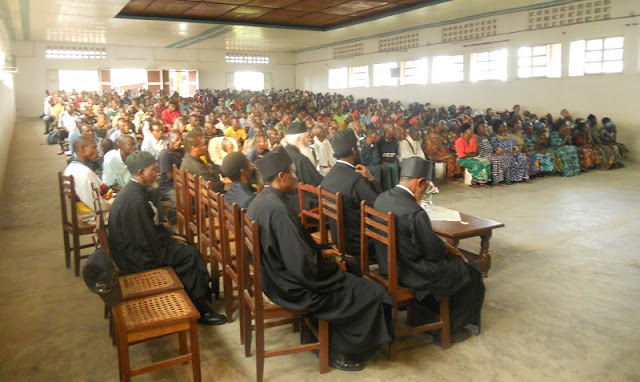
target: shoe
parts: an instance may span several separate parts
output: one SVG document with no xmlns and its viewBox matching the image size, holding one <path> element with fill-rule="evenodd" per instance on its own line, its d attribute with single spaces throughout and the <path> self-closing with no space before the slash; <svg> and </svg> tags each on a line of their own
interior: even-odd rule
<svg viewBox="0 0 640 382">
<path fill-rule="evenodd" d="M 355 362 L 342 359 L 330 359 L 329 362 L 331 367 L 343 371 L 362 371 L 365 367 L 364 363 Z"/>
<path fill-rule="evenodd" d="M 200 319 L 198 319 L 198 323 L 204 325 L 211 325 L 209 326 L 221 325 L 227 323 L 227 318 L 225 315 L 219 314 L 217 312 L 210 310 L 210 311 L 204 314 L 202 314 Z"/>
</svg>

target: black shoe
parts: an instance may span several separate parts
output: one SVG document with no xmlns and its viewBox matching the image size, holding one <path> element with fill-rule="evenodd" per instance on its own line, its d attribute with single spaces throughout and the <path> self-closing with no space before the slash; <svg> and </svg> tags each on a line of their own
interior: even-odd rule
<svg viewBox="0 0 640 382">
<path fill-rule="evenodd" d="M 362 371 L 365 367 L 364 363 L 360 362 L 356 362 L 342 359 L 330 359 L 329 362 L 331 367 L 339 370 L 346 371 Z"/>
<path fill-rule="evenodd" d="M 225 324 L 227 322 L 227 318 L 225 315 L 219 314 L 217 312 L 210 310 L 209 312 L 202 314 L 200 319 L 198 319 L 198 323 L 204 325 L 210 325 L 212 326 Z"/>
</svg>

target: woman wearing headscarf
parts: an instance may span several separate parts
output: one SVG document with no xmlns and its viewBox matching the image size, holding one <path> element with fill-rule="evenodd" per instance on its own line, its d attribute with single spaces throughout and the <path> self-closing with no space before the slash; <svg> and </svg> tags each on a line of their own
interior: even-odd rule
<svg viewBox="0 0 640 382">
<path fill-rule="evenodd" d="M 509 123 L 509 131 L 508 135 L 512 137 L 516 143 L 516 147 L 520 153 L 524 154 L 527 158 L 528 162 L 528 175 L 532 176 L 536 175 L 539 171 L 539 160 L 536 153 L 529 149 L 526 143 L 522 127 L 522 122 L 518 119 L 512 119 Z"/>
<path fill-rule="evenodd" d="M 554 156 L 544 147 L 538 143 L 538 136 L 536 135 L 533 122 L 528 121 L 523 122 L 523 135 L 525 143 L 531 156 L 530 171 L 530 175 L 533 173 L 539 174 L 540 173 L 551 173 L 554 169 Z M 540 127 L 544 128 L 544 124 L 537 122 L 535 123 L 540 125 Z"/>
<path fill-rule="evenodd" d="M 479 120 L 475 128 L 478 144 L 478 154 L 480 157 L 487 158 L 491 163 L 492 184 L 497 185 L 501 183 L 508 183 L 509 181 L 511 169 L 511 160 L 503 149 L 499 148 L 494 151 L 494 149 L 488 138 L 487 123 L 485 120 Z"/>
<path fill-rule="evenodd" d="M 491 180 L 491 161 L 486 157 L 482 157 L 478 155 L 478 149 L 477 142 L 470 124 L 464 124 L 460 129 L 462 134 L 456 141 L 455 145 L 458 158 L 458 165 L 467 169 L 472 176 L 472 187 L 490 187 L 486 184 Z"/>
<path fill-rule="evenodd" d="M 433 129 L 429 129 L 429 132 L 427 136 L 426 153 L 431 160 L 445 163 L 447 169 L 446 176 L 448 179 L 452 179 L 457 175 L 461 174 L 461 170 L 457 163 L 456 156 L 449 152 L 447 146 L 443 140 L 442 135 L 445 128 L 444 123 L 438 123 Z"/>
<path fill-rule="evenodd" d="M 576 146 L 571 145 L 571 137 L 569 131 L 570 122 L 560 119 L 552 125 L 552 130 L 549 135 L 549 148 L 560 156 L 562 164 L 562 176 L 568 177 L 578 175 L 580 174 L 580 166 L 578 154 Z"/>
<path fill-rule="evenodd" d="M 576 119 L 576 133 L 573 138 L 573 144 L 577 147 L 579 158 L 581 171 L 587 171 L 596 167 L 596 153 L 592 146 L 592 140 L 589 127 L 582 119 Z M 599 154 L 599 163 L 603 163 L 603 158 Z"/>
<path fill-rule="evenodd" d="M 505 176 L 505 182 L 509 183 L 512 182 L 529 181 L 528 168 L 528 160 L 527 156 L 518 150 L 516 141 L 513 137 L 507 134 L 507 124 L 502 120 L 496 120 L 493 124 L 494 133 L 488 138 L 495 152 L 501 149 L 509 159 L 511 163 L 511 168 L 508 176 Z"/>
<path fill-rule="evenodd" d="M 628 159 L 629 151 L 625 145 L 621 143 L 617 142 L 617 129 L 615 124 L 610 118 L 606 117 L 602 119 L 603 127 L 601 139 L 604 144 L 614 146 L 618 148 L 620 159 L 616 161 L 618 165 L 622 165 L 622 159 Z"/>
</svg>

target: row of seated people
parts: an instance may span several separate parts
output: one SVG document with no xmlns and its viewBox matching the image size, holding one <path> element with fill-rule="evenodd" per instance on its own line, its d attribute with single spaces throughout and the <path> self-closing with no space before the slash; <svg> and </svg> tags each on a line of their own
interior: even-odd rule
<svg viewBox="0 0 640 382">
<path fill-rule="evenodd" d="M 224 197 L 247 208 L 249 217 L 259 222 L 263 261 L 265 294 L 273 301 L 288 309 L 307 312 L 317 318 L 329 321 L 331 333 L 331 364 L 344 370 L 359 370 L 380 345 L 393 340 L 393 308 L 388 294 L 384 288 L 356 275 L 341 272 L 339 266 L 322 258 L 322 250 L 302 226 L 296 212 L 291 208 L 290 195 L 295 195 L 297 165 L 286 148 L 280 147 L 258 159 L 256 165 L 267 188 L 256 197 L 249 183 L 256 172 L 253 164 L 240 152 L 232 153 L 224 159 L 221 169 L 233 182 Z M 346 129 L 330 139 L 336 162 L 322 182 L 327 189 L 345 187 L 345 233 L 352 245 L 356 245 L 350 232 L 359 221 L 353 219 L 360 209 L 357 201 L 365 197 L 378 209 L 394 211 L 402 228 L 399 232 L 399 256 L 405 256 L 409 262 L 403 261 L 400 282 L 411 289 L 427 308 L 437 308 L 437 300 L 450 297 L 452 341 L 457 343 L 469 337 L 471 329 L 479 332 L 481 307 L 484 297 L 484 286 L 477 266 L 468 263 L 457 249 L 448 246 L 431 231 L 428 215 L 417 204 L 428 184 L 424 170 L 426 162 L 420 158 L 408 159 L 400 174 L 400 184 L 380 196 L 380 186 L 363 165 L 356 164 L 358 141 L 352 130 Z M 172 232 L 161 223 L 153 187 L 159 174 L 157 161 L 151 153 L 135 150 L 124 160 L 132 178 L 114 198 L 110 192 L 103 202 L 109 210 L 109 239 L 116 264 L 123 270 L 138 271 L 168 265 L 173 266 L 202 315 L 201 324 L 222 324 L 227 319 L 210 309 L 205 299 L 208 294 L 209 275 L 200 255 L 195 248 L 182 245 L 172 237 Z M 84 162 L 98 156 L 95 141 L 83 135 L 73 142 L 77 157 L 64 172 L 79 179 L 88 178 L 90 186 L 106 188 Z M 187 133 L 185 144 L 188 155 L 197 160 L 204 150 L 203 133 L 197 130 Z M 433 317 L 415 313 L 409 320 L 416 326 Z M 292 123 L 287 129 L 295 132 L 303 128 L 300 123 Z M 244 193 L 241 198 L 233 198 L 234 185 Z M 82 202 L 81 189 L 86 182 L 80 181 L 77 185 L 77 193 Z M 357 256 L 359 248 L 351 246 L 346 249 Z M 209 172 L 198 172 L 198 168 L 193 168 L 194 175 L 205 175 Z"/>
</svg>

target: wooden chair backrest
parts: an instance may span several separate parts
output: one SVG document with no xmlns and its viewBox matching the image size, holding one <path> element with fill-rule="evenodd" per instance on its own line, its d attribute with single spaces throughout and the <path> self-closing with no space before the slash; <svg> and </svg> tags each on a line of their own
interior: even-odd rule
<svg viewBox="0 0 640 382">
<path fill-rule="evenodd" d="M 175 205 L 177 218 L 178 234 L 186 236 L 186 211 L 184 202 L 185 198 L 186 190 L 186 178 L 185 171 L 178 168 L 178 166 L 174 164 L 173 167 L 173 178 L 175 194 L 175 198 L 176 202 Z"/>
<path fill-rule="evenodd" d="M 221 214 L 220 234 L 222 239 L 223 251 L 222 249 L 223 257 L 223 262 L 226 266 L 232 264 L 232 255 L 237 255 L 241 234 L 241 217 L 240 210 L 235 202 L 231 205 L 230 205 L 224 201 L 224 195 L 220 194 L 219 197 L 219 205 L 222 207 Z M 235 241 L 236 245 L 236 253 L 232 253 L 230 243 Z"/>
<path fill-rule="evenodd" d="M 208 254 L 217 258 L 220 257 L 220 248 L 217 231 L 217 225 L 219 212 L 218 198 L 219 194 L 213 190 L 213 186 L 211 182 L 207 182 L 202 176 L 198 182 L 199 218 L 199 225 L 198 244 L 200 252 L 204 256 Z"/>
<path fill-rule="evenodd" d="M 96 225 L 95 232 L 98 239 L 99 244 L 103 249 L 109 257 L 113 259 L 110 249 L 108 241 L 108 233 L 107 228 L 104 217 L 104 212 L 101 208 L 100 200 L 101 198 L 100 191 L 95 187 L 93 187 L 92 190 L 94 206 L 94 210 L 96 211 Z"/>
<path fill-rule="evenodd" d="M 339 252 L 345 253 L 344 234 L 343 205 L 342 195 L 339 193 L 331 193 L 320 186 L 318 187 L 319 199 L 319 205 L 321 242 L 326 245 L 329 241 L 327 227 L 329 220 L 327 219 L 333 219 L 336 223 L 337 237 L 332 238 Z"/>
<path fill-rule="evenodd" d="M 62 225 L 69 227 L 78 227 L 78 222 L 76 204 L 75 182 L 72 175 L 66 176 L 61 172 L 58 173 L 59 179 L 59 190 L 61 207 Z"/>
<path fill-rule="evenodd" d="M 361 201 L 361 251 L 360 258 L 362 275 L 378 281 L 386 286 L 394 302 L 397 302 L 398 292 L 397 266 L 396 259 L 396 226 L 395 215 L 391 212 L 384 213 L 377 210 L 372 207 L 367 206 L 366 201 Z M 368 237 L 385 245 L 387 249 L 387 254 L 388 274 L 386 279 L 377 272 L 371 272 L 369 268 L 369 252 L 368 248 L 369 242 Z"/>
<path fill-rule="evenodd" d="M 312 185 L 300 183 L 298 183 L 297 186 L 299 200 L 300 212 L 300 217 L 302 224 L 305 228 L 309 228 L 315 226 L 309 220 L 309 218 L 314 219 L 319 222 L 320 219 L 319 208 L 307 209 L 305 207 L 305 193 L 309 193 L 315 195 L 319 200 L 318 188 Z"/>
<path fill-rule="evenodd" d="M 185 189 L 186 189 L 184 202 L 185 208 L 186 236 L 190 243 L 196 243 L 199 227 L 199 216 L 198 211 L 199 207 L 198 180 L 197 176 L 186 171 L 183 172 L 186 174 Z"/>
<path fill-rule="evenodd" d="M 238 260 L 238 266 L 241 271 L 238 276 L 241 281 L 240 285 L 241 291 L 248 290 L 253 294 L 256 313 L 256 319 L 258 319 L 258 313 L 262 314 L 262 308 L 264 303 L 262 294 L 261 271 L 261 258 L 259 232 L 258 223 L 249 219 L 244 208 L 241 214 L 241 242 L 237 243 L 239 255 L 237 256 Z M 253 279 L 251 278 L 249 257 L 251 253 L 253 260 Z M 253 284 L 253 288 L 249 287 Z"/>
</svg>

